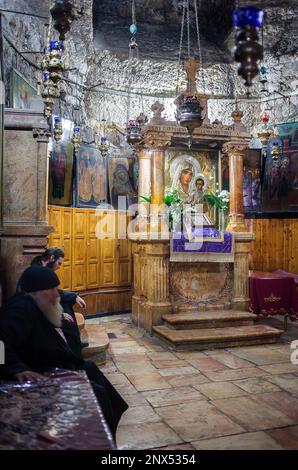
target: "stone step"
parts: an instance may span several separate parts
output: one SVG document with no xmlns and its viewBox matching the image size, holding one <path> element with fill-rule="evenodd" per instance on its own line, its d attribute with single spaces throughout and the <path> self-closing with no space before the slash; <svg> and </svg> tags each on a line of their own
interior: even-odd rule
<svg viewBox="0 0 298 470">
<path fill-rule="evenodd" d="M 84 358 L 92 359 L 98 365 L 103 365 L 106 361 L 106 351 L 109 346 L 109 339 L 105 327 L 101 325 L 85 323 L 85 327 L 81 334 L 81 340 L 89 343 L 89 346 L 82 349 L 82 353 Z"/>
<path fill-rule="evenodd" d="M 202 312 L 198 311 L 188 311 L 172 314 L 167 314 L 162 317 L 167 327 L 177 329 L 190 329 L 213 328 L 221 328 L 231 326 L 245 326 L 252 325 L 257 318 L 256 315 L 249 312 L 234 310 L 225 310 L 221 311 L 206 311 Z"/>
<path fill-rule="evenodd" d="M 176 330 L 163 325 L 153 327 L 153 331 L 168 345 L 172 346 L 176 350 L 198 350 L 224 348 L 228 347 L 245 346 L 272 343 L 277 342 L 283 331 L 266 325 L 259 325 L 232 327 L 204 329 L 182 330 Z"/>
</svg>

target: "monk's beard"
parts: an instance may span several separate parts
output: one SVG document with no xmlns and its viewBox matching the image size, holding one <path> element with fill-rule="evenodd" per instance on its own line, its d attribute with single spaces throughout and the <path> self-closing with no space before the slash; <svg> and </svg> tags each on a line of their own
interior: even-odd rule
<svg viewBox="0 0 298 470">
<path fill-rule="evenodd" d="M 63 309 L 61 305 L 60 304 L 60 297 L 56 300 L 55 304 L 44 299 L 37 294 L 33 293 L 31 295 L 36 303 L 38 307 L 42 312 L 48 321 L 56 328 L 61 327 L 62 325 L 62 321 Z"/>
</svg>

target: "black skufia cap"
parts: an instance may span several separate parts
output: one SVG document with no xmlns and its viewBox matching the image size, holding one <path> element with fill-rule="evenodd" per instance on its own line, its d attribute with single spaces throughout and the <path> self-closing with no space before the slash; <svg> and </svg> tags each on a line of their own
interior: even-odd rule
<svg viewBox="0 0 298 470">
<path fill-rule="evenodd" d="M 46 267 L 38 266 L 34 265 L 27 268 L 23 273 L 20 279 L 19 284 L 23 292 L 29 293 L 39 291 L 52 289 L 56 287 L 60 284 L 59 278 L 52 269 Z"/>
</svg>

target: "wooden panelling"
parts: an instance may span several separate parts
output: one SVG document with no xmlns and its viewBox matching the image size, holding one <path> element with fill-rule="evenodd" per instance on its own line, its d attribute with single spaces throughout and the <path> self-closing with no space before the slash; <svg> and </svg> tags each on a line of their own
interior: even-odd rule
<svg viewBox="0 0 298 470">
<path fill-rule="evenodd" d="M 104 300 L 104 304 L 107 311 L 121 311 L 122 305 L 127 304 L 124 293 L 120 295 L 119 305 L 117 305 L 117 288 L 131 287 L 132 266 L 131 245 L 127 239 L 118 239 L 118 226 L 121 225 L 123 232 L 123 214 L 119 225 L 118 213 L 114 211 L 106 211 L 99 215 L 93 210 L 89 209 L 66 208 L 54 206 L 49 206 L 49 223 L 56 228 L 49 238 L 49 246 L 59 246 L 65 251 L 65 257 L 63 266 L 58 272 L 61 283 L 61 288 L 69 290 L 84 292 L 105 290 L 106 294 L 92 294 Z M 107 288 L 116 289 L 110 304 Z M 92 313 L 96 313 L 97 306 L 100 311 L 104 311 L 93 299 Z"/>
<path fill-rule="evenodd" d="M 87 306 L 86 310 L 81 309 L 76 305 L 75 311 L 83 313 L 86 316 L 94 314 L 104 312 L 102 313 L 131 311 L 131 304 L 132 290 L 128 288 L 128 289 L 115 288 L 113 289 L 103 289 L 96 292 L 90 292 L 80 293 L 86 302 Z"/>
<path fill-rule="evenodd" d="M 298 273 L 298 219 L 253 219 L 247 221 L 249 228 L 255 235 L 255 239 L 251 246 L 251 269 L 269 272 L 278 269 L 282 269 L 289 272 Z"/>
</svg>

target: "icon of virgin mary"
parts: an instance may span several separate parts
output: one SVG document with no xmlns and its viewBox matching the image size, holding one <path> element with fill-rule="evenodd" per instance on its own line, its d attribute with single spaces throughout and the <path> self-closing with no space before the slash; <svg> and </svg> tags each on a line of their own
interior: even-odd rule
<svg viewBox="0 0 298 470">
<path fill-rule="evenodd" d="M 177 189 L 179 198 L 186 204 L 191 203 L 194 191 L 195 190 L 194 179 L 195 174 L 200 172 L 200 166 L 198 161 L 191 156 L 186 155 L 184 156 L 182 155 L 174 160 L 171 165 L 170 170 L 172 181 L 171 189 Z"/>
</svg>

